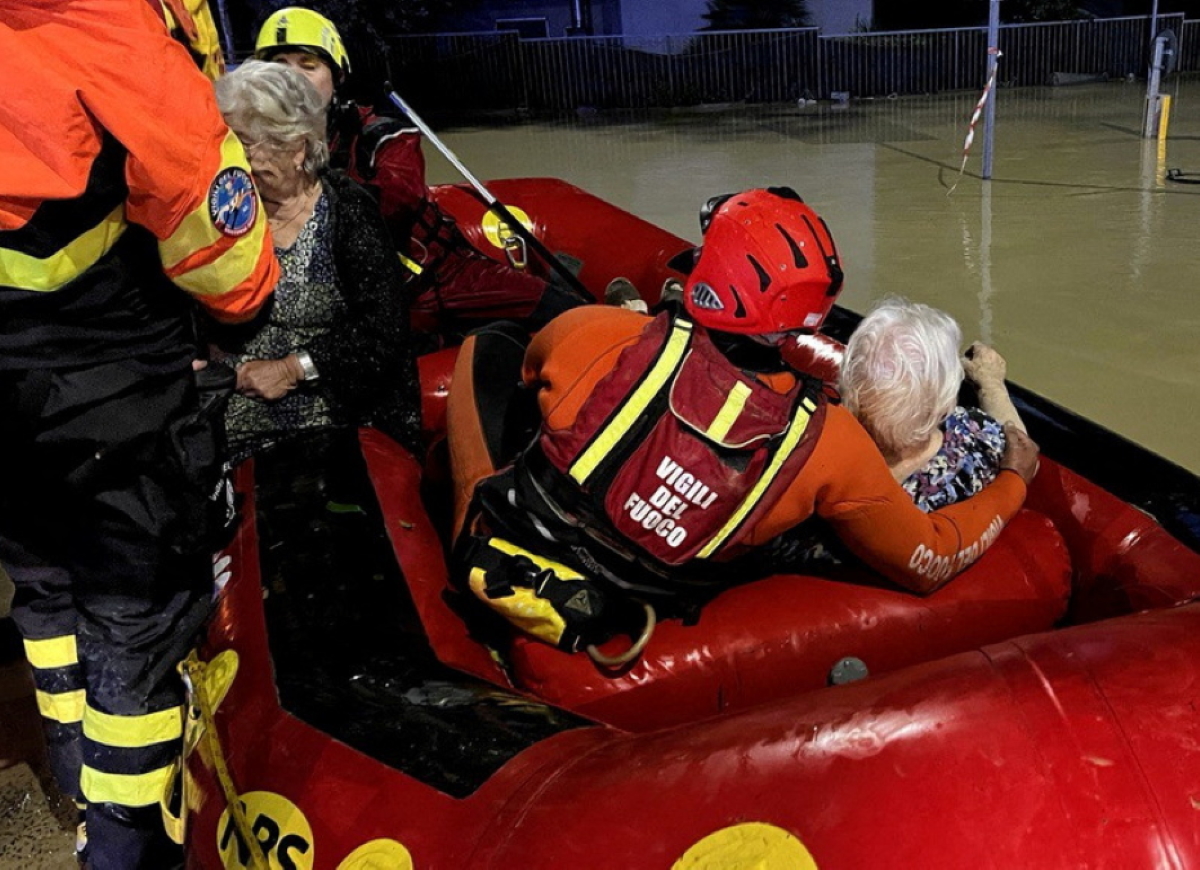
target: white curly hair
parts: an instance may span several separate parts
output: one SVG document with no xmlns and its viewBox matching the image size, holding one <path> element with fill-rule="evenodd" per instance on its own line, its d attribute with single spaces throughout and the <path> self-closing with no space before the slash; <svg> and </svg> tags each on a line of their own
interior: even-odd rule
<svg viewBox="0 0 1200 870">
<path fill-rule="evenodd" d="M 849 340 L 842 365 L 839 388 L 845 405 L 859 420 L 889 460 L 901 456 L 907 448 L 925 444 L 955 406 L 964 375 L 959 350 L 962 340 L 961 328 L 950 315 L 926 305 L 897 298 L 883 299 L 866 315 Z"/>
<path fill-rule="evenodd" d="M 278 148 L 292 148 L 302 142 L 304 146 L 303 171 L 312 176 L 328 164 L 329 155 L 326 137 L 327 118 L 324 103 L 316 88 L 299 72 L 285 65 L 250 59 L 217 81 L 215 86 L 218 106 L 229 125 L 237 129 L 246 139 L 243 144 L 261 143 Z"/>
</svg>

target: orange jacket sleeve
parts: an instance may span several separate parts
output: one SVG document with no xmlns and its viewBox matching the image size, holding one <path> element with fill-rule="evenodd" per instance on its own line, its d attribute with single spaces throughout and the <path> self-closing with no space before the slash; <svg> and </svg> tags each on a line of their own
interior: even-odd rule
<svg viewBox="0 0 1200 870">
<path fill-rule="evenodd" d="M 1014 472 L 1004 472 L 988 487 L 970 499 L 928 514 L 915 507 L 907 493 L 896 483 L 872 439 L 844 407 L 830 406 L 816 449 L 789 491 L 756 530 L 754 543 L 761 543 L 813 512 L 830 522 L 839 536 L 855 554 L 894 582 L 921 594 L 933 591 L 978 559 L 1024 502 L 1026 488 L 1023 479 Z"/>
<path fill-rule="evenodd" d="M 79 0 L 71 5 L 71 25 L 64 27 L 55 50 L 70 56 L 73 40 L 84 43 L 79 46 L 80 99 L 91 115 L 126 148 L 127 219 L 150 230 L 158 240 L 164 271 L 175 283 L 195 297 L 219 320 L 236 321 L 249 319 L 267 299 L 279 276 L 265 215 L 252 182 L 244 150 L 225 125 L 217 109 L 211 84 L 198 70 L 184 48 L 171 39 L 149 3 Z"/>
</svg>

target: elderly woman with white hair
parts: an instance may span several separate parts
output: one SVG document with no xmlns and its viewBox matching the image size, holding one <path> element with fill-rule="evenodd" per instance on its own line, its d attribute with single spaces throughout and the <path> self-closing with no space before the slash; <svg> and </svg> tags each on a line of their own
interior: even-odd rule
<svg viewBox="0 0 1200 870">
<path fill-rule="evenodd" d="M 237 366 L 237 391 L 226 413 L 231 449 L 239 459 L 298 432 L 372 424 L 414 450 L 419 437 L 419 394 L 409 339 L 405 279 L 377 205 L 368 192 L 342 174 L 327 169 L 325 103 L 306 77 L 284 65 L 251 60 L 217 82 L 217 101 L 227 123 L 244 145 L 268 220 L 283 274 L 267 312 L 246 327 L 220 328 L 212 336 L 220 354 Z"/>
<path fill-rule="evenodd" d="M 870 310 L 849 340 L 841 366 L 840 388 L 844 403 L 876 441 L 896 479 L 926 512 L 947 506 L 977 493 L 998 475 L 1005 446 L 1004 424 L 1025 430 L 1005 387 L 1005 361 L 994 349 L 976 342 L 965 359 L 960 356 L 961 329 L 951 316 L 929 306 L 898 299 L 886 299 Z M 964 371 L 978 386 L 981 408 L 964 408 L 957 404 Z"/>
</svg>

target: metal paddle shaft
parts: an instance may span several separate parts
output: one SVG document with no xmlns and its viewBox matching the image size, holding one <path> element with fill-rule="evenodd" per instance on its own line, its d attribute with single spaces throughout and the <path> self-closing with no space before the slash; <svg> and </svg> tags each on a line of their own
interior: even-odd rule
<svg viewBox="0 0 1200 870">
<path fill-rule="evenodd" d="M 596 299 L 562 261 L 551 253 L 540 240 L 519 221 L 473 174 L 395 90 L 391 88 L 390 83 L 385 83 L 388 97 L 415 125 L 421 132 L 459 172 L 484 200 L 489 209 L 505 222 L 509 228 L 543 259 L 566 283 L 567 287 L 574 292 L 586 303 L 595 303 Z"/>
</svg>

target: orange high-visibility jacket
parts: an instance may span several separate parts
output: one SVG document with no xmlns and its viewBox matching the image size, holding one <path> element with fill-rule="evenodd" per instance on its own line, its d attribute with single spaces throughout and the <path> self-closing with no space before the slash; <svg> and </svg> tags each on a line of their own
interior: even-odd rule
<svg viewBox="0 0 1200 870">
<path fill-rule="evenodd" d="M 165 279 L 187 292 L 219 320 L 238 321 L 252 317 L 268 297 L 279 275 L 263 213 L 242 146 L 221 120 L 210 83 L 195 66 L 185 49 L 168 36 L 162 19 L 147 0 L 5 0 L 0 6 L 0 321 L 0 368 L 84 364 L 140 353 L 179 349 L 183 295 L 173 291 Z"/>
</svg>

